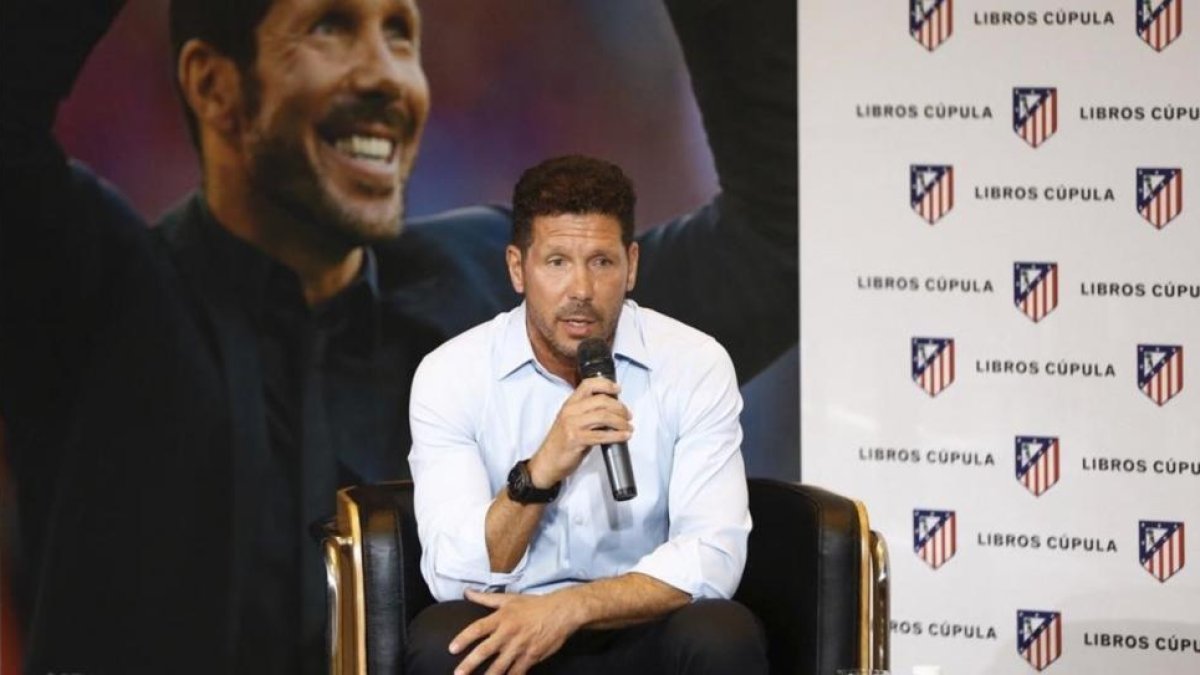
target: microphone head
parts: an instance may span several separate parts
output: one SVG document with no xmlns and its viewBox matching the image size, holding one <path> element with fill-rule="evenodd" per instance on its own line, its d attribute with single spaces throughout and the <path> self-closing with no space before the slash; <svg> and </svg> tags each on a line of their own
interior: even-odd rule
<svg viewBox="0 0 1200 675">
<path fill-rule="evenodd" d="M 578 368 L 581 378 L 593 377 L 598 375 L 611 379 L 615 379 L 615 365 L 607 344 L 603 339 L 594 337 L 583 340 L 579 345 L 577 351 Z"/>
</svg>

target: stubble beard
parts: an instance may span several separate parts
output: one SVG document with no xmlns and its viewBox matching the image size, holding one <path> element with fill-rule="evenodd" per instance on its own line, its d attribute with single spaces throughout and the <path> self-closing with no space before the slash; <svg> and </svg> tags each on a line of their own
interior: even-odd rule
<svg viewBox="0 0 1200 675">
<path fill-rule="evenodd" d="M 533 320 L 535 330 L 541 335 L 543 343 L 547 346 L 553 356 L 557 359 L 564 362 L 575 362 L 579 346 L 560 342 L 555 331 L 556 323 L 553 318 L 548 325 L 540 314 L 534 313 Z"/>
<path fill-rule="evenodd" d="M 401 232 L 404 212 L 403 192 L 407 176 L 401 176 L 393 208 L 376 217 L 370 217 L 340 203 L 333 193 L 333 188 L 317 173 L 300 141 L 287 139 L 285 135 L 257 129 L 250 141 L 250 178 L 255 192 L 265 197 L 270 204 L 301 225 L 308 227 L 317 239 L 328 242 L 336 248 L 347 250 L 396 238 Z"/>
<path fill-rule="evenodd" d="M 532 319 L 534 329 L 541 335 L 543 342 L 555 357 L 564 361 L 574 363 L 577 359 L 579 343 L 583 340 L 574 343 L 559 341 L 556 331 L 557 322 L 560 317 L 584 314 L 590 315 L 599 325 L 600 329 L 593 337 L 602 339 L 611 346 L 615 336 L 616 322 L 606 318 L 592 305 L 588 304 L 582 305 L 577 304 L 556 311 L 547 322 L 541 313 L 527 310 Z"/>
</svg>

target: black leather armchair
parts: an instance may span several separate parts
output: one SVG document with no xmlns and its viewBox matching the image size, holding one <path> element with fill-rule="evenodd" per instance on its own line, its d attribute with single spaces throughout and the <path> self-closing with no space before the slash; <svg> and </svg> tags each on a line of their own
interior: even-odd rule
<svg viewBox="0 0 1200 675">
<path fill-rule="evenodd" d="M 888 665 L 888 602 L 887 553 L 882 538 L 870 530 L 864 505 L 820 488 L 762 479 L 750 479 L 749 495 L 754 527 L 750 535 L 747 566 L 735 598 L 747 606 L 765 623 L 772 674 L 830 674 L 847 667 L 886 669 Z M 342 675 L 402 673 L 408 622 L 433 601 L 419 571 L 420 548 L 413 511 L 411 482 L 345 488 L 338 494 L 338 515 L 324 543 L 330 598 L 330 640 L 331 672 Z"/>
</svg>

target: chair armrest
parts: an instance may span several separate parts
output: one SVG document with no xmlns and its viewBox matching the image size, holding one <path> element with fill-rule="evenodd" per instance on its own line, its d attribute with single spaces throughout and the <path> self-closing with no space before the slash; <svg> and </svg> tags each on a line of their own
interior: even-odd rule
<svg viewBox="0 0 1200 675">
<path fill-rule="evenodd" d="M 349 541 L 361 542 L 359 549 L 349 556 L 353 562 L 348 567 L 361 567 L 361 572 L 350 570 L 350 576 L 361 574 L 363 595 L 358 595 L 353 583 L 346 579 L 341 585 L 341 595 L 353 594 L 358 607 L 362 607 L 361 624 L 344 628 L 340 637 L 344 650 L 351 641 L 347 636 L 362 633 L 364 637 L 366 669 L 371 673 L 403 673 L 408 624 L 420 611 L 434 602 L 420 572 L 421 551 L 413 507 L 413 488 L 411 481 L 356 486 L 339 491 L 336 533 Z"/>
<path fill-rule="evenodd" d="M 816 487 L 765 479 L 750 479 L 749 492 L 753 528 L 749 538 L 747 564 L 735 598 L 750 608 L 765 624 L 772 673 L 833 673 L 838 668 L 856 666 L 865 661 L 863 614 L 863 564 L 867 532 L 855 501 Z"/>
</svg>

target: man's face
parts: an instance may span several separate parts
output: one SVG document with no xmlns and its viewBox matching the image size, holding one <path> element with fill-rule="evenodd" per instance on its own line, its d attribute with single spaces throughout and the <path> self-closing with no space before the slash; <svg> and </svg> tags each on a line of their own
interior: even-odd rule
<svg viewBox="0 0 1200 675">
<path fill-rule="evenodd" d="M 419 59 L 419 16 L 413 0 L 276 0 L 256 30 L 258 52 L 250 84 L 243 147 L 255 190 L 281 211 L 350 246 L 397 236 L 401 227 L 404 187 L 410 172 L 429 107 L 428 87 Z"/>
<path fill-rule="evenodd" d="M 620 222 L 612 216 L 596 214 L 562 214 L 536 217 L 532 224 L 532 241 L 524 253 L 510 244 L 507 253 L 508 268 L 515 290 L 525 295 L 528 333 L 536 356 L 548 368 L 560 367 L 560 372 L 573 372 L 578 345 L 584 338 L 601 337 L 611 344 L 626 293 L 633 289 L 637 273 L 638 247 L 634 242 L 628 248 L 622 243 Z"/>
</svg>

